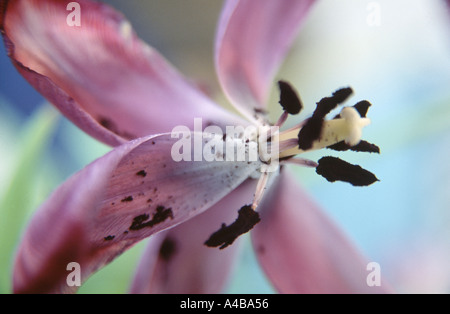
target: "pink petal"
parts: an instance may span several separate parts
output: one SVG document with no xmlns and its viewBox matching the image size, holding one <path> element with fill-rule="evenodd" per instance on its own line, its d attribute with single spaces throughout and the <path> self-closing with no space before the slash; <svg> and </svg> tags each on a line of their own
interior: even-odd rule
<svg viewBox="0 0 450 314">
<path fill-rule="evenodd" d="M 222 223 L 230 224 L 236 219 L 238 209 L 245 204 L 251 203 L 256 184 L 253 179 L 244 183 L 206 212 L 178 226 L 163 232 L 151 239 L 137 270 L 131 290 L 132 293 L 180 293 L 187 294 L 210 293 L 222 293 L 233 267 L 239 246 L 237 242 L 223 250 L 207 247 L 203 244 L 213 233 L 219 229 Z"/>
<path fill-rule="evenodd" d="M 314 0 L 294 0 L 272 1 L 248 0 L 230 0 L 225 3 L 219 23 L 215 46 L 216 68 L 220 82 L 226 94 L 235 106 L 248 117 L 253 117 L 255 109 L 263 109 L 275 75 L 299 29 L 299 28 Z"/>
<path fill-rule="evenodd" d="M 136 242 L 157 232 L 185 221 L 208 209 L 249 177 L 258 167 L 257 163 L 240 163 L 215 161 L 175 162 L 171 157 L 171 147 L 177 139 L 172 139 L 169 133 L 156 136 L 144 138 L 120 146 L 79 172 L 58 188 L 34 216 L 27 230 L 20 246 L 15 263 L 14 278 L 14 290 L 19 293 L 38 292 L 65 292 L 73 290 L 66 285 L 67 267 L 68 262 L 75 262 L 81 265 L 82 279 L 84 280 L 94 271 L 108 263 Z"/>
<path fill-rule="evenodd" d="M 210 100 L 188 82 L 157 52 L 138 39 L 123 16 L 104 4 L 87 0 L 80 0 L 81 26 L 68 26 L 67 20 L 72 11 L 67 10 L 68 1 L 50 0 L 18 0 L 6 2 L 4 10 L 4 17 L 0 25 L 10 57 L 22 75 L 40 92 L 51 101 L 73 122 L 92 136 L 110 145 L 117 145 L 127 140 L 157 133 L 170 132 L 175 125 L 183 125 L 193 127 L 193 117 L 202 117 L 210 123 L 217 125 L 229 124 L 237 119 Z"/>
<path fill-rule="evenodd" d="M 258 258 L 267 275 L 277 290 L 283 293 L 380 293 L 391 291 L 388 285 L 381 276 L 381 286 L 368 286 L 367 277 L 370 273 L 367 269 L 368 262 L 347 239 L 342 233 L 319 209 L 288 174 L 283 174 L 278 180 L 260 207 L 261 215 L 261 221 L 252 232 L 253 245 Z"/>
</svg>

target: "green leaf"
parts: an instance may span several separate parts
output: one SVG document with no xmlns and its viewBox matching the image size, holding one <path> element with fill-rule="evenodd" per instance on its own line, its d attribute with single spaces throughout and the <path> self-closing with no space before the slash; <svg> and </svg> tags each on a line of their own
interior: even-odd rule
<svg viewBox="0 0 450 314">
<path fill-rule="evenodd" d="M 55 129 L 56 123 L 59 115 L 51 106 L 45 105 L 39 108 L 19 134 L 17 149 L 13 163 L 9 165 L 12 170 L 12 174 L 4 192 L 0 197 L 0 257 L 0 293 L 7 293 L 11 292 L 11 277 L 14 252 L 19 240 L 27 219 L 34 208 L 33 198 L 36 191 L 36 175 L 42 163 L 42 158 L 48 147 L 49 142 Z"/>
</svg>

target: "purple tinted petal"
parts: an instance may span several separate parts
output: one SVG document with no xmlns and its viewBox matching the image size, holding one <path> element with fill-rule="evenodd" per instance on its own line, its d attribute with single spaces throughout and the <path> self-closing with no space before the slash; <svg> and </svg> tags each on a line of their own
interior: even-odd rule
<svg viewBox="0 0 450 314">
<path fill-rule="evenodd" d="M 309 198 L 289 175 L 284 174 L 278 180 L 261 206 L 261 221 L 254 229 L 252 233 L 253 244 L 258 258 L 267 275 L 277 290 L 283 293 L 381 293 L 391 291 L 388 285 L 381 277 L 381 286 L 368 287 L 367 278 L 369 274 L 367 268 L 368 262 L 347 239 L 342 233 L 321 211 Z"/>
<path fill-rule="evenodd" d="M 175 125 L 193 126 L 193 117 L 203 117 L 213 124 L 223 125 L 235 120 L 233 116 L 215 104 L 183 78 L 161 55 L 138 39 L 123 16 L 104 4 L 87 0 L 77 1 L 81 8 L 81 26 L 69 26 L 67 20 L 72 11 L 67 10 L 68 1 L 50 0 L 17 0 L 4 3 L 4 17 L 0 25 L 10 57 L 23 76 L 40 92 L 57 106 L 71 121 L 96 138 L 110 145 L 117 145 L 127 140 L 156 133 L 170 132 Z"/>
<path fill-rule="evenodd" d="M 237 241 L 232 245 L 223 250 L 207 247 L 203 244 L 211 234 L 218 230 L 222 223 L 229 224 L 236 219 L 238 209 L 245 204 L 251 203 L 256 183 L 252 180 L 244 183 L 214 206 L 204 213 L 176 227 L 158 234 L 159 238 L 151 239 L 137 270 L 131 290 L 132 293 L 180 293 L 187 294 L 210 293 L 222 293 L 232 270 L 239 245 Z"/>
<path fill-rule="evenodd" d="M 220 82 L 226 94 L 235 106 L 243 113 L 250 117 L 254 115 L 254 110 L 264 108 L 267 97 L 273 83 L 273 79 L 309 9 L 314 1 L 310 0 L 294 0 L 272 1 L 248 0 L 230 0 L 225 3 L 219 23 L 216 41 L 216 68 Z"/>
<path fill-rule="evenodd" d="M 14 277 L 14 292 L 58 292 L 71 291 L 66 284 L 66 267 L 69 262 L 80 263 L 83 280 L 96 270 L 109 262 L 136 242 L 157 232 L 186 221 L 209 208 L 247 179 L 249 175 L 257 169 L 257 163 L 240 163 L 215 161 L 175 162 L 171 157 L 171 149 L 177 139 L 172 139 L 169 133 L 151 137 L 139 139 L 121 146 L 88 166 L 59 187 L 39 210 L 33 218 L 20 245 L 15 264 Z"/>
</svg>

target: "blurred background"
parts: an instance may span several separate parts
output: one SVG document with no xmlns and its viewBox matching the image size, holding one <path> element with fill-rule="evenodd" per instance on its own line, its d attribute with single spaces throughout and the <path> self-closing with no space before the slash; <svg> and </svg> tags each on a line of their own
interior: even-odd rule
<svg viewBox="0 0 450 314">
<path fill-rule="evenodd" d="M 372 261 L 381 264 L 381 273 L 397 291 L 404 293 L 450 293 L 450 13 L 443 0 L 384 0 L 376 1 L 354 0 L 319 0 L 311 11 L 285 63 L 276 78 L 290 81 L 298 90 L 305 105 L 303 118 L 312 113 L 318 100 L 342 86 L 352 86 L 355 92 L 350 105 L 365 98 L 373 104 L 369 112 L 372 124 L 364 130 L 364 139 L 381 147 L 381 155 L 346 153 L 339 156 L 374 172 L 381 181 L 369 187 L 356 188 L 344 183 L 329 183 L 309 169 L 292 168 L 302 185 Z M 1 42 L 0 54 L 0 294 L 9 292 L 10 269 L 15 246 L 30 215 L 60 183 L 92 161 L 107 152 L 109 148 L 91 139 L 60 116 L 16 71 L 9 60 Z M 126 15 L 140 36 L 159 51 L 185 75 L 203 86 L 221 104 L 229 106 L 221 94 L 214 71 L 213 48 L 216 25 L 223 1 L 197 0 L 110 0 L 106 1 Z M 79 293 L 126 293 L 145 241 L 90 278 Z M 225 293 L 274 293 L 254 258 L 247 236 L 239 265 Z M 274 83 L 270 102 L 274 121 L 281 112 L 278 106 L 278 92 Z M 304 156 L 316 161 L 328 151 Z M 289 125 L 297 122 L 290 118 Z"/>
</svg>

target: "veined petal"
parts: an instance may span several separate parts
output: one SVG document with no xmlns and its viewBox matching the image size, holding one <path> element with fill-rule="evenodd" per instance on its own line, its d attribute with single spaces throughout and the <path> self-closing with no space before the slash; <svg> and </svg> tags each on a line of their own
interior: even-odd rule
<svg viewBox="0 0 450 314">
<path fill-rule="evenodd" d="M 307 196 L 291 177 L 284 173 L 278 180 L 261 205 L 261 222 L 256 226 L 251 234 L 256 254 L 267 275 L 277 290 L 283 293 L 381 293 L 391 291 L 388 285 L 381 277 L 381 286 L 369 286 L 366 279 L 369 274 L 367 268 L 368 262 L 336 227 Z"/>
<path fill-rule="evenodd" d="M 230 100 L 243 114 L 250 118 L 254 116 L 254 110 L 260 110 L 264 108 L 274 77 L 298 31 L 298 30 L 314 0 L 294 0 L 272 1 L 246 0 L 229 0 L 225 3 L 219 22 L 215 46 L 216 70 L 223 89 Z"/>
<path fill-rule="evenodd" d="M 66 280 L 68 273 L 66 269 L 68 263 L 75 262 L 81 266 L 81 273 L 83 281 L 94 271 L 113 260 L 119 254 L 141 239 L 183 222 L 201 213 L 213 205 L 248 178 L 258 167 L 257 162 L 191 161 L 174 161 L 171 157 L 172 146 L 178 139 L 172 139 L 170 134 L 163 134 L 133 141 L 118 147 L 108 154 L 89 165 L 58 188 L 34 216 L 26 232 L 18 251 L 15 263 L 14 278 L 14 291 L 20 293 L 41 292 L 39 293 L 73 291 L 77 287 L 68 287 Z M 193 141 L 196 135 L 192 134 Z"/>
<path fill-rule="evenodd" d="M 131 290 L 132 293 L 177 293 L 188 294 L 211 293 L 222 293 L 234 265 L 234 261 L 240 247 L 237 241 L 224 250 L 220 250 L 208 247 L 204 245 L 205 240 L 220 227 L 222 223 L 232 223 L 237 215 L 237 209 L 243 205 L 251 202 L 257 181 L 249 179 L 215 205 L 204 213 L 192 219 L 169 230 L 161 232 L 155 238 L 150 240 L 136 273 Z"/>
<path fill-rule="evenodd" d="M 128 140 L 157 133 L 170 132 L 175 125 L 193 126 L 193 117 L 201 117 L 216 125 L 230 125 L 236 118 L 210 100 L 187 81 L 156 51 L 138 39 L 127 20 L 107 5 L 87 0 L 72 2 L 79 5 L 78 9 L 80 26 L 76 25 L 77 8 L 68 6 L 68 1 L 56 0 L 10 0 L 2 3 L 3 16 L 0 26 L 10 57 L 22 75 L 40 92 L 51 101 L 73 122 L 92 136 L 110 145 L 118 145 Z"/>
</svg>

